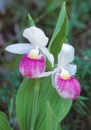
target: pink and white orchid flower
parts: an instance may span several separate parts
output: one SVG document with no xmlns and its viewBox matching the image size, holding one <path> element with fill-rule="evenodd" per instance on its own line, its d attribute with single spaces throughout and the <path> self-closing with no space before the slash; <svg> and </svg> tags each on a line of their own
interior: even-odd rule
<svg viewBox="0 0 91 130">
<path fill-rule="evenodd" d="M 20 43 L 7 46 L 6 49 L 7 51 L 15 54 L 25 54 L 21 60 L 19 64 L 19 69 L 22 75 L 29 78 L 35 78 L 42 77 L 42 74 L 40 77 L 40 73 L 41 75 L 42 73 L 44 78 L 44 72 L 46 68 L 45 57 L 47 57 L 50 62 L 52 63 L 52 68 L 54 64 L 54 58 L 52 54 L 50 53 L 49 52 L 47 48 L 44 46 L 46 46 L 48 42 L 48 38 L 41 29 L 34 26 L 31 27 L 27 28 L 26 28 L 23 33 L 23 36 L 28 39 L 31 43 L 32 44 L 28 43 Z"/>
<path fill-rule="evenodd" d="M 59 54 L 58 55 L 58 66 L 54 71 L 54 75 L 53 73 L 52 79 L 53 85 L 61 97 L 73 100 L 77 98 L 80 94 L 81 91 L 80 84 L 76 78 L 74 76 L 77 70 L 77 66 L 73 64 L 68 64 L 74 60 L 74 49 L 71 45 L 67 44 L 63 44 L 62 48 Z"/>
</svg>

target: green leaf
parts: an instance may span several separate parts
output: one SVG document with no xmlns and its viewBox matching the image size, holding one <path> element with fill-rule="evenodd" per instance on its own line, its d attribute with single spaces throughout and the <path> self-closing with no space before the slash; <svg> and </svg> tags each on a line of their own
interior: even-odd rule
<svg viewBox="0 0 91 130">
<path fill-rule="evenodd" d="M 62 44 L 64 43 L 62 42 L 66 42 L 66 36 L 68 28 L 68 18 L 66 12 L 65 3 L 63 3 L 61 11 L 60 11 L 57 23 L 52 37 L 49 44 L 49 49 L 51 53 L 53 53 L 55 60 L 56 63 L 57 61 L 57 57 L 59 52 L 60 52 Z"/>
<path fill-rule="evenodd" d="M 4 113 L 0 111 L 0 130 L 11 130 L 11 128 L 9 124 L 8 119 L 5 113 Z"/>
<path fill-rule="evenodd" d="M 88 97 L 80 96 L 79 95 L 78 99 L 83 100 L 88 100 Z"/>
<path fill-rule="evenodd" d="M 49 44 L 48 48 L 50 52 L 54 55 L 55 63 L 58 63 L 57 58 L 58 60 L 58 54 L 60 51 L 63 43 L 66 42 L 66 37 L 68 29 L 68 19 L 65 6 L 65 3 L 63 3 L 61 11 L 60 11 L 56 26 L 52 37 Z M 46 60 L 47 62 L 47 69 L 46 70 L 48 71 L 52 69 L 52 65 L 51 65 L 50 61 Z"/>
<path fill-rule="evenodd" d="M 47 77 L 49 78 L 40 79 L 40 85 L 38 101 L 36 117 L 35 122 L 35 126 L 34 130 L 46 130 L 46 116 L 47 102 L 49 102 L 53 110 L 54 111 L 58 121 L 62 121 L 65 116 L 66 116 L 70 109 L 72 102 L 72 101 L 61 98 L 53 87 L 52 88 L 51 78 Z M 31 130 L 31 120 L 33 105 L 34 98 L 35 86 L 36 80 L 34 79 L 25 79 L 22 83 L 19 89 L 16 99 L 16 112 L 20 128 L 20 130 L 27 130 L 25 129 Z"/>
<path fill-rule="evenodd" d="M 31 123 L 31 129 L 33 130 L 34 128 L 36 117 L 37 111 L 38 101 L 39 87 L 39 82 L 38 79 L 35 86 L 34 97 L 32 111 L 31 120 L 32 118 Z"/>
<path fill-rule="evenodd" d="M 46 121 L 46 130 L 58 130 L 60 127 L 60 123 L 57 119 L 57 118 L 54 113 L 51 107 L 49 101 L 47 104 L 47 108 Z"/>
<path fill-rule="evenodd" d="M 38 113 L 38 117 L 36 126 L 36 130 L 38 129 L 39 130 L 47 130 L 45 129 L 46 123 L 45 119 L 46 111 L 46 103 L 49 102 L 59 122 L 61 122 L 67 114 L 69 111 L 72 104 L 72 101 L 61 98 L 57 92 L 56 92 L 55 88 L 52 87 L 51 77 L 48 77 L 44 79 L 41 85 L 39 98 L 38 105 L 39 103 Z"/>
<path fill-rule="evenodd" d="M 32 112 L 33 99 L 34 95 L 34 91 L 35 87 L 34 88 L 36 80 L 32 79 L 33 80 L 27 79 L 25 79 L 20 86 L 20 87 L 17 94 L 16 99 L 16 112 L 20 128 L 20 130 L 28 130 L 30 129 L 30 125 Z"/>
<path fill-rule="evenodd" d="M 29 24 L 31 26 L 35 26 L 35 24 L 32 17 L 31 18 L 30 14 L 28 14 Z"/>
</svg>

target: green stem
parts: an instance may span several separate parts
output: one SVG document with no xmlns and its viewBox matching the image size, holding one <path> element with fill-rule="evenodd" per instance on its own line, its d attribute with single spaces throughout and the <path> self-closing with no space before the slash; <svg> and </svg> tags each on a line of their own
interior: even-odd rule
<svg viewBox="0 0 91 130">
<path fill-rule="evenodd" d="M 31 121 L 31 126 L 30 130 L 34 130 L 35 123 L 36 119 L 37 111 L 38 101 L 39 87 L 39 83 L 38 79 L 37 79 L 35 87 L 34 96 L 33 105 L 32 110 L 32 114 L 31 118 L 32 116 Z"/>
</svg>

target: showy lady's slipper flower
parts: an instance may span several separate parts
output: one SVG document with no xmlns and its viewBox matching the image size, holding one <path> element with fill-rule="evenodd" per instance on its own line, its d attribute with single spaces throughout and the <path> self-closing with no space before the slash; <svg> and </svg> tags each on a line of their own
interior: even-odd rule
<svg viewBox="0 0 91 130">
<path fill-rule="evenodd" d="M 65 44 L 63 44 L 62 48 L 59 54 L 58 55 L 58 67 L 54 70 L 55 74 L 54 73 L 52 78 L 53 82 L 53 85 L 61 97 L 73 100 L 77 98 L 80 94 L 81 88 L 80 89 L 80 84 L 76 78 L 74 76 L 76 72 L 77 68 L 76 65 L 70 64 L 68 64 L 74 60 L 74 49 L 71 45 Z"/>
<path fill-rule="evenodd" d="M 19 54 L 25 54 L 22 58 L 19 64 L 19 70 L 23 76 L 27 77 L 32 78 L 42 77 L 42 75 L 40 77 L 40 73 L 41 74 L 43 74 L 46 68 L 46 56 L 52 64 L 53 67 L 54 62 L 54 58 L 52 54 L 50 53 L 49 52 L 47 48 L 45 46 L 47 45 L 48 41 L 48 37 L 46 37 L 46 36 L 42 30 L 34 26 L 31 27 L 27 28 L 26 28 L 23 33 L 23 36 L 28 39 L 31 43 L 32 44 L 28 43 L 21 43 L 10 45 L 7 47 L 6 48 L 7 51 L 12 53 Z"/>
</svg>

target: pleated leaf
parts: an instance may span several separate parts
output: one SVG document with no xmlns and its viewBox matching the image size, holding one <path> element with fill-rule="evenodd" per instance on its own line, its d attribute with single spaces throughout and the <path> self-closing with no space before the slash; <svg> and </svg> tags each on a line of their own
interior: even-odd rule
<svg viewBox="0 0 91 130">
<path fill-rule="evenodd" d="M 16 97 L 16 112 L 18 120 L 19 126 L 20 126 L 20 130 L 29 130 L 30 128 L 31 119 L 32 111 L 33 102 L 34 94 L 35 84 L 36 80 L 25 79 L 20 86 L 19 91 L 18 89 L 18 93 Z"/>
<path fill-rule="evenodd" d="M 46 120 L 46 130 L 61 130 L 60 126 L 60 122 L 58 121 L 56 116 L 55 115 L 55 114 L 52 109 L 48 101 L 47 105 L 47 109 Z"/>
<path fill-rule="evenodd" d="M 66 37 L 68 29 L 68 19 L 66 11 L 65 2 L 64 2 L 60 11 L 56 26 L 55 27 L 54 32 L 50 41 L 49 44 L 48 48 L 50 52 L 54 55 L 55 63 L 58 63 L 57 58 L 58 60 L 58 54 L 60 51 L 63 43 L 66 42 Z M 47 63 L 47 68 L 46 69 L 47 71 L 52 70 L 52 66 L 50 62 L 47 60 L 46 59 Z"/>
<path fill-rule="evenodd" d="M 56 91 L 55 88 L 52 87 L 51 77 L 46 77 L 48 78 L 45 78 L 41 84 L 40 88 L 40 92 L 38 102 L 38 106 L 39 104 L 38 108 L 38 112 L 36 124 L 36 130 L 46 130 L 46 122 L 45 118 L 46 114 L 47 102 L 49 102 L 56 116 L 58 121 L 61 122 L 67 114 L 69 111 L 71 107 L 72 103 L 72 101 L 61 98 Z"/>
<path fill-rule="evenodd" d="M 58 54 L 61 49 L 61 47 L 64 41 L 65 42 L 66 42 L 66 38 L 68 27 L 68 19 L 65 6 L 65 3 L 63 3 L 61 10 L 59 14 L 59 15 L 55 29 L 52 37 L 49 44 L 49 49 L 51 53 L 53 53 L 55 60 L 57 63 L 57 58 Z"/>
<path fill-rule="evenodd" d="M 54 111 L 58 121 L 61 121 L 66 116 L 70 109 L 72 102 L 72 101 L 61 98 L 56 91 L 52 86 L 51 79 L 49 76 L 48 78 L 42 79 L 40 79 L 39 93 L 37 107 L 36 118 L 35 122 L 35 126 L 34 130 L 46 130 L 46 116 L 47 102 L 49 102 L 53 110 Z M 16 112 L 20 128 L 20 130 L 32 130 L 31 127 L 31 120 L 33 108 L 34 96 L 35 90 L 35 86 L 36 80 L 32 79 L 25 79 L 22 83 L 19 89 L 16 99 Z"/>
<path fill-rule="evenodd" d="M 8 119 L 5 113 L 4 113 L 0 111 L 0 130 L 12 130 L 9 124 Z"/>
</svg>

